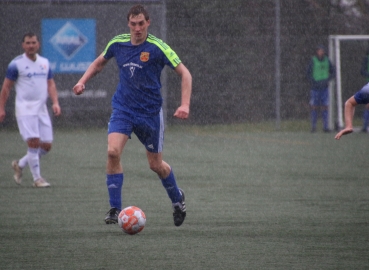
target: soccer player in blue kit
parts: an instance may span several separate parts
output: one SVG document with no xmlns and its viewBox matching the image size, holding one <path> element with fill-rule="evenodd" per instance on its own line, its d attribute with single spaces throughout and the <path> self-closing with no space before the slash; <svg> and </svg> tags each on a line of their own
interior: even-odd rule
<svg viewBox="0 0 369 270">
<path fill-rule="evenodd" d="M 172 203 L 174 224 L 179 227 L 183 222 L 186 216 L 185 196 L 183 190 L 179 189 L 171 166 L 162 159 L 164 132 L 160 75 L 165 65 L 171 67 L 181 78 L 181 104 L 174 114 L 176 118 L 184 119 L 188 118 L 192 85 L 192 76 L 173 50 L 163 41 L 148 33 L 148 28 L 150 24 L 149 15 L 146 9 L 141 5 L 135 5 L 129 11 L 127 17 L 130 33 L 118 35 L 111 39 L 102 54 L 96 58 L 73 88 L 74 94 L 79 95 L 83 93 L 87 81 L 100 72 L 111 58 L 115 57 L 119 70 L 119 76 L 120 80 L 112 99 L 112 112 L 108 127 L 108 142 L 106 171 L 107 175 L 106 180 L 111 208 L 108 212 L 105 220 L 106 224 L 114 224 L 118 222 L 118 215 L 122 208 L 122 198 L 121 194 L 124 176 L 120 158 L 124 148 L 133 131 L 145 148 L 150 169 L 158 175 Z"/>
<path fill-rule="evenodd" d="M 353 132 L 353 120 L 355 109 L 355 107 L 359 104 L 369 104 L 369 84 L 368 82 L 361 90 L 356 93 L 345 102 L 344 114 L 345 120 L 345 128 L 340 131 L 336 134 L 335 139 L 339 140 L 343 135 L 349 134 Z"/>
</svg>

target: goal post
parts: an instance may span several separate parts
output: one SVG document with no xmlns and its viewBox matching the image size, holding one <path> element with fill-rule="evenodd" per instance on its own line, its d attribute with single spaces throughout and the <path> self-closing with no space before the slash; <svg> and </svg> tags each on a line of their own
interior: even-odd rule
<svg viewBox="0 0 369 270">
<path fill-rule="evenodd" d="M 343 110 L 342 90 L 341 69 L 341 57 L 340 45 L 341 41 L 352 41 L 369 40 L 369 35 L 329 35 L 328 41 L 329 47 L 329 58 L 336 67 L 336 78 L 329 83 L 329 94 L 330 98 L 329 105 L 329 129 L 333 130 L 334 128 L 341 129 L 345 126 L 344 125 L 343 117 L 344 119 Z"/>
</svg>

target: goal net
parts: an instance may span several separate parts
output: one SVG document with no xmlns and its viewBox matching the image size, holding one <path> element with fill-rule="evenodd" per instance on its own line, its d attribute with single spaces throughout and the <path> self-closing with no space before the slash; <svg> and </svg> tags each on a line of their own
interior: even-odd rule
<svg viewBox="0 0 369 270">
<path fill-rule="evenodd" d="M 344 126 L 344 114 L 343 109 L 344 109 L 342 97 L 342 86 L 341 63 L 341 41 L 369 41 L 369 35 L 330 35 L 328 40 L 329 48 L 329 57 L 333 64 L 336 68 L 336 78 L 330 82 L 329 87 L 330 102 L 329 107 L 329 127 L 331 130 L 336 129 L 342 129 Z"/>
</svg>

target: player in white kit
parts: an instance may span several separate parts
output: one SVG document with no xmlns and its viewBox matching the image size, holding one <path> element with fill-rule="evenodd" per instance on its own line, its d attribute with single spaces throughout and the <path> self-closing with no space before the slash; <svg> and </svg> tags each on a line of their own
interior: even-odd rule
<svg viewBox="0 0 369 270">
<path fill-rule="evenodd" d="M 34 33 L 28 33 L 23 36 L 22 46 L 24 53 L 13 59 L 8 66 L 7 72 L 3 84 L 0 95 L 0 123 L 5 119 L 5 106 L 9 96 L 10 91 L 14 86 L 16 91 L 15 106 L 15 113 L 20 134 L 28 147 L 27 154 L 20 159 L 12 161 L 12 166 L 15 172 L 14 177 L 17 184 L 21 184 L 22 180 L 22 170 L 28 165 L 32 174 L 34 187 L 48 187 L 51 185 L 41 176 L 40 169 L 40 157 L 48 153 L 51 149 L 53 138 L 53 133 L 51 120 L 48 111 L 46 103 L 49 96 L 52 102 L 52 110 L 56 116 L 60 115 L 61 111 L 58 100 L 57 90 L 50 67 L 48 59 L 41 57 L 38 53 L 40 46 L 38 38 Z"/>
</svg>

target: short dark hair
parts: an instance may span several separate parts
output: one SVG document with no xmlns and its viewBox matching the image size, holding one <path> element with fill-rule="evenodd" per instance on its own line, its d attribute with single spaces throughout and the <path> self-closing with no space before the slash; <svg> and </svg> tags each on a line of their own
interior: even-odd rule
<svg viewBox="0 0 369 270">
<path fill-rule="evenodd" d="M 316 50 L 321 50 L 326 51 L 326 49 L 324 45 L 320 44 L 318 46 L 317 44 Z"/>
<path fill-rule="evenodd" d="M 26 37 L 30 37 L 30 38 L 35 36 L 38 42 L 38 37 L 35 33 L 31 32 L 27 32 L 29 33 L 24 34 L 22 41 L 23 42 L 24 42 Z"/>
<path fill-rule="evenodd" d="M 145 9 L 143 5 L 138 4 L 138 5 L 133 6 L 129 11 L 127 15 L 127 21 L 129 21 L 130 17 L 133 16 L 138 16 L 139 14 L 143 14 L 145 18 L 146 21 L 150 20 L 149 19 L 149 14 L 146 9 Z"/>
</svg>

